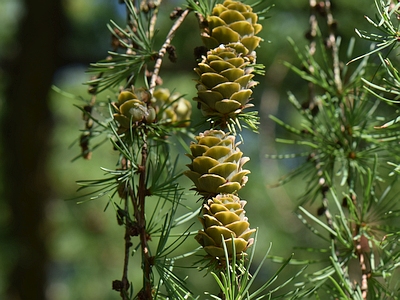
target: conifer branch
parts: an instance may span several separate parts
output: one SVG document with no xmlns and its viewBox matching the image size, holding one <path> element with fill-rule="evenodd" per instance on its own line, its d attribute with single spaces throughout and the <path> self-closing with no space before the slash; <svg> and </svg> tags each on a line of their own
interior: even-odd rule
<svg viewBox="0 0 400 300">
<path fill-rule="evenodd" d="M 150 9 L 154 10 L 154 11 L 151 16 L 149 23 L 149 36 L 151 39 L 154 35 L 156 30 L 155 29 L 157 19 L 159 8 L 162 3 L 162 0 L 152 1 L 147 0 L 143 0 L 142 2 L 142 6 L 145 5 L 146 2 L 149 2 L 148 7 L 149 5 L 152 6 L 147 9 L 151 10 Z"/>
<path fill-rule="evenodd" d="M 132 245 L 131 238 L 131 225 L 128 220 L 126 220 L 125 229 L 125 236 L 124 234 L 125 245 L 124 262 L 123 267 L 122 286 L 120 294 L 123 300 L 127 300 L 128 299 L 127 295 L 128 295 L 129 286 L 128 273 L 129 267 L 130 249 Z M 125 213 L 128 213 L 128 199 L 125 199 Z"/>
<path fill-rule="evenodd" d="M 329 40 L 329 45 L 332 49 L 333 66 L 334 78 L 335 83 L 338 93 L 341 94 L 343 90 L 343 86 L 341 76 L 341 74 L 339 56 L 337 41 L 336 36 L 336 30 L 337 24 L 336 20 L 334 20 L 331 9 L 331 1 L 329 0 L 325 0 L 325 7 L 327 19 L 327 23 L 329 31 L 328 42 Z"/>
<path fill-rule="evenodd" d="M 152 267 L 150 259 L 151 255 L 148 243 L 149 237 L 146 228 L 145 202 L 147 194 L 146 184 L 147 160 L 147 143 L 145 140 L 141 150 L 141 164 L 139 168 L 140 175 L 139 175 L 138 198 L 139 203 L 138 207 L 138 211 L 137 215 L 139 219 L 137 220 L 138 224 L 139 234 L 142 253 L 143 275 L 143 292 L 140 299 L 152 299 L 152 290 L 151 269 Z"/>
<path fill-rule="evenodd" d="M 386 150 L 391 153 L 389 136 L 393 136 L 397 130 L 381 132 L 389 137 L 378 140 L 378 135 L 369 129 L 374 127 L 376 109 L 375 105 L 366 105 L 366 92 L 360 89 L 367 65 L 366 54 L 360 57 L 365 58 L 358 67 L 351 71 L 342 65 L 339 55 L 340 37 L 336 36 L 336 23 L 331 12 L 331 1 L 310 1 L 310 29 L 306 36 L 310 42 L 306 55 L 301 54 L 295 44 L 294 47 L 303 65 L 304 70 L 291 66 L 289 67 L 309 83 L 309 100 L 302 105 L 294 98 L 288 98 L 303 117 L 301 131 L 279 120 L 277 123 L 299 138 L 289 140 L 291 143 L 310 147 L 309 157 L 306 163 L 291 175 L 307 174 L 310 179 L 306 195 L 313 194 L 313 199 L 322 193 L 322 205 L 317 212 L 319 216 L 325 215 L 326 220 L 322 221 L 311 213 L 307 212 L 308 217 L 330 234 L 332 252 L 336 258 L 326 269 L 313 274 L 319 281 L 317 289 L 323 284 L 327 284 L 326 279 L 334 274 L 335 287 L 327 286 L 329 290 L 340 293 L 353 299 L 368 299 L 376 289 L 382 292 L 389 287 L 378 286 L 376 277 L 383 277 L 377 271 L 376 260 L 374 256 L 377 252 L 376 222 L 380 222 L 377 212 L 387 211 L 382 202 L 379 208 L 374 207 L 377 200 L 373 187 L 380 178 L 375 172 L 378 156 L 381 162 L 386 155 L 381 153 Z M 396 85 L 394 80 L 389 83 L 390 88 L 381 87 L 377 84 L 372 84 L 364 80 L 376 92 L 372 95 L 384 98 L 384 93 L 390 93 Z M 354 256 L 358 258 L 360 280 L 350 281 L 349 263 Z M 342 177 L 340 183 L 341 189 L 345 189 L 348 195 L 342 202 L 338 201 L 335 190 L 338 175 Z M 327 22 L 327 41 L 318 29 L 318 22 L 321 18 Z M 326 240 L 326 236 L 322 235 L 311 223 L 302 219 L 312 232 Z M 382 20 L 372 24 L 376 27 L 388 23 L 389 16 L 381 12 Z M 332 196 L 336 209 L 330 210 L 327 193 L 328 190 L 333 190 Z M 348 59 L 353 51 L 353 42 L 350 42 L 347 52 Z M 386 9 L 384 0 L 376 7 Z M 396 78 L 397 71 L 389 72 L 391 78 Z M 321 94 L 315 95 L 315 86 L 321 90 Z M 312 106 L 314 100 L 318 101 L 316 109 Z M 388 60 L 380 58 L 384 65 Z M 322 51 L 315 57 L 317 49 Z M 363 199 L 358 195 L 362 191 Z"/>
<path fill-rule="evenodd" d="M 173 26 L 171 28 L 164 43 L 158 53 L 158 55 L 150 81 L 149 88 L 150 93 L 153 94 L 161 67 L 164 57 L 167 51 L 167 48 L 171 45 L 172 39 L 173 39 L 178 28 L 180 27 L 190 11 L 189 9 L 185 9 L 175 22 Z"/>
<path fill-rule="evenodd" d="M 309 54 L 311 57 L 315 55 L 316 49 L 316 40 L 318 27 L 318 23 L 316 13 L 316 7 L 317 5 L 316 0 L 310 0 L 309 5 L 310 3 L 310 14 L 309 21 L 310 27 L 309 31 L 306 35 L 310 42 L 309 45 Z M 308 82 L 309 100 L 308 104 L 308 108 L 312 111 L 316 105 L 315 100 L 315 86 L 312 82 Z M 312 74 L 315 70 L 313 68 L 309 70 Z"/>
<path fill-rule="evenodd" d="M 184 280 L 173 271 L 176 259 L 190 256 L 194 251 L 171 257 L 172 252 L 179 249 L 190 232 L 170 233 L 190 217 L 175 217 L 178 207 L 183 207 L 181 189 L 177 183 L 176 163 L 170 162 L 168 136 L 190 123 L 191 103 L 166 89 L 157 87 L 162 64 L 177 31 L 193 9 L 201 22 L 201 37 L 205 45 L 198 55 L 196 101 L 211 129 L 198 134 L 188 148 L 190 163 L 186 172 L 202 202 L 199 219 L 202 227 L 194 237 L 204 250 L 208 268 L 219 286 L 215 299 L 258 299 L 269 297 L 300 274 L 296 274 L 271 290 L 267 290 L 288 262 L 309 264 L 316 260 L 281 260 L 282 266 L 276 274 L 255 291 L 250 290 L 261 264 L 252 276 L 250 271 L 258 231 L 251 227 L 244 208 L 247 202 L 238 196 L 248 180 L 245 165 L 249 159 L 239 148 L 238 136 L 246 128 L 256 131 L 258 124 L 257 112 L 243 112 L 252 106 L 252 88 L 258 84 L 251 78 L 260 70 L 256 53 L 262 38 L 257 35 L 262 28 L 254 8 L 239 1 L 187 0 L 190 6 L 185 10 L 177 9 L 172 15 L 175 20 L 159 51 L 153 52 L 153 40 L 159 7 L 163 0 L 125 0 L 128 13 L 128 26 L 123 28 L 111 21 L 110 29 L 113 35 L 113 51 L 107 59 L 91 66 L 97 76 L 89 82 L 91 98 L 81 110 L 85 121 L 85 130 L 80 140 L 83 154 L 90 156 L 88 142 L 92 135 L 94 124 L 110 137 L 112 145 L 119 154 L 118 170 L 104 169 L 108 178 L 81 181 L 82 188 L 95 188 L 93 200 L 107 194 L 117 208 L 118 225 L 124 225 L 124 247 L 122 279 L 113 281 L 113 289 L 118 291 L 122 300 L 187 299 L 192 295 Z M 366 101 L 361 79 L 367 67 L 366 58 L 354 72 L 348 72 L 339 57 L 340 37 L 336 35 L 336 23 L 331 10 L 332 0 L 309 0 L 310 9 L 308 38 L 309 44 L 304 55 L 293 43 L 303 68 L 289 67 L 308 83 L 308 100 L 302 104 L 292 95 L 288 98 L 303 119 L 297 127 L 275 118 L 273 119 L 294 137 L 279 140 L 307 149 L 292 156 L 309 156 L 305 163 L 288 176 L 288 180 L 300 174 L 307 178 L 305 197 L 322 198 L 317 215 L 300 205 L 299 219 L 317 236 L 329 244 L 326 249 L 308 249 L 329 256 L 328 265 L 311 274 L 309 283 L 299 284 L 285 295 L 291 299 L 303 299 L 313 294 L 319 298 L 319 288 L 333 297 L 367 299 L 378 291 L 389 296 L 383 283 L 399 265 L 400 252 L 396 243 L 400 229 L 394 225 L 400 215 L 400 211 L 390 199 L 384 202 L 386 191 L 378 198 L 373 187 L 381 177 L 372 170 L 382 170 L 381 165 L 372 165 L 383 158 L 399 159 L 398 142 L 399 132 L 395 129 L 378 134 L 369 131 L 377 123 L 376 106 Z M 104 122 L 97 120 L 92 113 L 98 92 L 119 86 L 119 97 L 110 101 L 109 114 Z M 378 97 L 400 90 L 398 72 L 388 59 L 381 57 L 391 71 L 390 90 L 371 82 L 366 82 Z M 128 279 L 133 241 L 141 257 L 140 266 L 134 266 L 133 272 L 141 268 L 142 284 L 135 292 Z M 386 9 L 374 27 L 389 26 L 390 15 L 398 13 L 399 3 L 390 12 L 384 0 L 376 0 L 377 8 Z M 349 262 L 358 258 L 358 271 L 361 279 L 350 281 Z M 376 51 L 398 42 L 400 34 L 390 28 L 391 40 Z M 139 74 L 148 77 L 143 88 L 133 86 Z M 335 191 L 340 176 L 340 188 L 346 195 L 342 202 Z M 390 236 L 397 237 L 390 246 L 383 240 Z M 155 208 L 146 201 L 159 197 Z M 159 237 L 157 246 L 151 244 L 151 237 Z M 328 30 L 321 34 L 318 21 Z M 114 196 L 119 196 L 122 206 L 115 203 Z M 146 69 L 155 62 L 151 73 Z M 180 236 L 171 243 L 172 236 Z"/>
<path fill-rule="evenodd" d="M 117 212 L 117 219 L 120 224 L 124 224 L 125 230 L 124 238 L 125 244 L 124 251 L 123 272 L 121 281 L 114 281 L 113 284 L 114 285 L 113 289 L 120 291 L 120 295 L 123 300 L 129 300 L 128 293 L 130 285 L 128 277 L 130 254 L 130 248 L 132 247 L 131 236 L 136 234 L 132 231 L 133 225 L 129 217 L 129 195 L 133 195 L 133 190 L 129 186 L 124 188 L 124 191 L 120 193 L 123 197 L 124 204 L 125 202 L 124 209 Z M 127 169 L 127 160 L 122 158 L 121 164 L 123 169 Z M 129 189 L 129 193 L 125 191 L 125 189 Z"/>
<path fill-rule="evenodd" d="M 361 238 L 356 242 L 358 243 L 356 247 L 360 267 L 361 271 L 361 285 L 362 299 L 366 300 L 368 295 L 368 277 L 369 273 L 367 270 L 366 261 L 368 258 L 363 251 L 361 244 L 361 239 L 363 238 Z"/>
<path fill-rule="evenodd" d="M 328 226 L 333 230 L 333 221 L 332 216 L 329 210 L 327 195 L 327 193 L 330 187 L 326 177 L 322 168 L 321 170 L 321 163 L 318 158 L 314 159 L 315 153 L 310 154 L 310 158 L 314 160 L 316 170 L 316 174 L 318 175 L 318 182 L 320 191 L 322 195 L 322 205 L 320 213 L 325 215 L 327 222 Z M 316 14 L 317 10 L 321 10 L 321 3 L 317 4 L 316 0 L 309 0 L 310 8 L 310 19 L 309 17 L 310 28 L 309 33 L 306 35 L 310 41 L 309 48 L 309 56 L 311 57 L 315 56 L 317 43 L 316 41 L 318 29 L 318 20 Z M 316 105 L 315 84 L 311 80 L 308 84 L 309 92 L 309 97 L 308 108 L 311 112 L 312 110 L 317 109 Z M 309 65 L 311 66 L 309 71 L 313 74 L 314 72 L 318 72 L 320 70 L 315 70 L 312 64 L 308 61 Z"/>
</svg>

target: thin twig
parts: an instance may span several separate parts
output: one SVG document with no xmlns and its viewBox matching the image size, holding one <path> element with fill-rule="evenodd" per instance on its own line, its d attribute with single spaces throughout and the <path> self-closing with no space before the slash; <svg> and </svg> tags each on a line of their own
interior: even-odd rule
<svg viewBox="0 0 400 300">
<path fill-rule="evenodd" d="M 143 299 L 152 299 L 151 267 L 152 267 L 150 260 L 151 256 L 148 244 L 148 236 L 146 228 L 145 209 L 145 200 L 147 195 L 146 182 L 146 175 L 147 167 L 146 169 L 147 159 L 147 144 L 145 140 L 142 149 L 142 158 L 141 165 L 139 169 L 140 174 L 139 176 L 138 199 L 139 205 L 138 220 L 138 226 L 140 238 L 142 253 L 143 275 Z"/>
<path fill-rule="evenodd" d="M 318 24 L 315 10 L 316 4 L 316 0 L 310 0 L 309 3 L 311 9 L 310 14 L 309 20 L 310 28 L 309 35 L 310 39 L 309 52 L 312 57 L 315 54 L 316 50 L 316 43 L 315 39 L 317 35 L 317 32 Z"/>
<path fill-rule="evenodd" d="M 336 22 L 333 17 L 331 10 L 331 1 L 329 0 L 325 0 L 325 7 L 327 18 L 327 23 L 329 30 L 329 41 L 330 45 L 332 48 L 333 66 L 334 76 L 334 81 L 338 92 L 341 93 L 342 91 L 342 85 L 343 87 L 341 76 L 339 56 L 335 30 L 336 28 Z"/>
<path fill-rule="evenodd" d="M 329 186 L 327 182 L 322 169 L 321 168 L 321 164 L 318 159 L 315 162 L 315 168 L 317 169 L 317 173 L 318 177 L 319 177 L 318 182 L 320 186 L 320 191 L 322 195 L 322 202 L 323 210 L 327 223 L 328 227 L 335 231 L 334 227 L 332 214 L 331 214 L 329 209 L 328 202 L 327 194 L 329 190 Z M 333 238 L 335 237 L 330 237 Z"/>
<path fill-rule="evenodd" d="M 123 273 L 121 283 L 121 288 L 120 295 L 123 300 L 128 300 L 128 294 L 129 286 L 128 273 L 130 253 L 130 248 L 132 245 L 130 231 L 130 225 L 131 227 L 130 221 L 126 218 L 129 214 L 129 209 L 128 194 L 127 192 L 124 198 L 125 204 L 124 210 L 125 216 L 124 215 L 125 225 L 125 233 L 124 237 L 125 243 L 125 251 L 124 256 Z M 121 163 L 123 169 L 127 169 L 127 160 L 123 159 Z M 131 195 L 134 193 L 131 187 L 127 187 L 130 191 Z"/>
<path fill-rule="evenodd" d="M 363 299 L 365 299 L 366 300 L 368 295 L 368 274 L 366 265 L 365 261 L 365 257 L 364 254 L 361 249 L 361 244 L 357 245 L 358 256 L 359 258 L 360 268 L 362 273 L 361 282 L 361 290 Z"/>
<path fill-rule="evenodd" d="M 310 16 L 309 21 L 310 27 L 308 35 L 308 37 L 310 41 L 309 48 L 309 52 L 310 56 L 314 56 L 314 55 L 316 51 L 316 43 L 315 39 L 317 35 L 318 22 L 317 19 L 315 9 L 316 5 L 316 1 L 315 0 L 311 0 L 309 1 L 310 9 Z M 308 84 L 309 98 L 308 103 L 308 107 L 312 112 L 316 104 L 315 97 L 315 85 L 311 82 L 309 82 Z M 312 65 L 308 64 L 310 65 L 309 71 L 312 73 L 315 71 Z"/>
<path fill-rule="evenodd" d="M 366 300 L 368 296 L 368 278 L 370 274 L 367 268 L 368 258 L 369 257 L 364 254 L 370 251 L 370 248 L 368 244 L 368 239 L 362 234 L 360 234 L 360 226 L 354 225 L 353 236 L 355 237 L 359 236 L 355 242 L 355 251 L 358 257 L 359 264 L 361 272 L 361 288 L 362 298 Z M 357 204 L 357 197 L 355 193 L 351 193 L 351 200 L 356 207 Z"/>
<path fill-rule="evenodd" d="M 320 190 L 322 195 L 322 201 L 323 211 L 327 221 L 328 226 L 333 230 L 333 219 L 328 206 L 327 192 L 329 189 L 326 178 L 325 179 L 323 171 L 321 168 L 321 164 L 317 158 L 314 163 L 317 170 L 318 178 L 318 182 L 320 186 Z M 318 22 L 316 14 L 317 3 L 316 0 L 309 0 L 310 10 L 310 16 L 309 21 L 310 27 L 308 37 L 310 41 L 309 48 L 309 55 L 314 56 L 316 52 L 316 42 L 318 27 Z M 315 97 L 315 85 L 311 82 L 308 83 L 309 97 L 308 108 L 310 111 L 314 110 L 316 104 Z M 310 67 L 309 71 L 312 73 L 315 71 L 310 63 Z"/>
<path fill-rule="evenodd" d="M 358 237 L 355 242 L 355 251 L 358 258 L 360 268 L 361 272 L 361 291 L 363 299 L 367 299 L 368 295 L 368 278 L 370 274 L 369 270 L 367 268 L 367 263 L 369 263 L 369 258 L 365 254 L 369 252 L 370 248 L 368 244 L 368 239 L 362 234 L 360 234 L 360 226 L 353 224 L 353 237 Z M 351 199 L 347 200 L 352 202 L 354 207 L 357 207 L 358 198 L 355 192 L 354 193 L 355 187 L 355 183 L 354 176 L 353 172 L 349 172 L 349 178 L 348 183 L 350 191 L 351 190 L 350 194 L 350 198 Z"/>
<path fill-rule="evenodd" d="M 128 294 L 129 287 L 128 272 L 130 253 L 130 247 L 132 246 L 130 232 L 129 227 L 130 229 L 130 225 L 126 219 L 125 230 L 125 234 L 124 236 L 125 244 L 124 263 L 122 281 L 122 288 L 120 293 L 123 300 L 128 300 L 127 296 Z M 126 197 L 125 202 L 125 212 L 128 212 L 128 200 Z"/>
<path fill-rule="evenodd" d="M 155 9 L 153 10 L 155 10 L 152 15 L 150 20 L 149 31 L 149 38 L 152 38 L 154 36 L 155 30 L 156 20 L 157 22 L 158 11 L 161 4 L 162 0 L 159 0 Z"/>
<path fill-rule="evenodd" d="M 181 25 L 191 10 L 187 9 L 179 16 L 179 17 L 171 28 L 164 43 L 161 48 L 158 54 L 158 57 L 155 63 L 154 69 L 150 82 L 150 86 L 149 91 L 152 95 L 156 86 L 156 82 L 159 74 L 163 59 L 166 53 L 167 49 L 167 48 L 171 43 L 174 36 L 177 30 Z"/>
<path fill-rule="evenodd" d="M 365 254 L 371 251 L 368 239 L 361 233 L 360 235 L 360 226 L 355 225 L 353 235 L 356 236 L 360 236 L 356 240 L 355 250 L 358 257 L 359 264 L 361 272 L 361 284 L 360 289 L 361 287 L 362 298 L 365 300 L 368 298 L 368 277 L 370 276 L 370 272 L 367 267 L 369 263 L 368 256 Z M 356 195 L 354 194 L 352 198 L 352 202 L 356 203 Z"/>
</svg>

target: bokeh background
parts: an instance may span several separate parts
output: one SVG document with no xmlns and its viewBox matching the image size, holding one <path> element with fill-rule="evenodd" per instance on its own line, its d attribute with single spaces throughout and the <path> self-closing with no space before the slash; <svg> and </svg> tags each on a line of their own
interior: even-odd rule
<svg viewBox="0 0 400 300">
<path fill-rule="evenodd" d="M 118 294 L 111 290 L 111 281 L 121 277 L 123 256 L 123 232 L 117 224 L 113 209 L 105 209 L 108 199 L 104 198 L 79 204 L 70 199 L 76 196 L 76 180 L 100 178 L 104 175 L 100 167 L 113 168 L 116 163 L 115 153 L 107 143 L 95 151 L 90 161 L 81 159 L 71 162 L 80 152 L 77 139 L 84 125 L 79 110 L 73 106 L 84 103 L 79 99 L 88 99 L 87 86 L 81 84 L 90 78 L 86 71 L 89 63 L 105 58 L 110 47 L 110 34 L 105 25 L 112 19 L 123 26 L 125 19 L 124 7 L 115 0 L 0 0 L 0 106 L 2 130 L 1 150 L 0 245 L 0 299 L 38 299 L 63 300 L 118 299 Z M 301 178 L 282 187 L 268 188 L 301 161 L 292 160 L 278 161 L 265 158 L 266 154 L 297 152 L 292 148 L 275 144 L 274 138 L 286 134 L 267 117 L 272 114 L 296 124 L 297 117 L 287 100 L 287 91 L 292 91 L 301 100 L 307 97 L 306 85 L 283 65 L 282 61 L 299 63 L 286 37 L 292 37 L 300 49 L 308 44 L 304 36 L 308 28 L 309 9 L 307 0 L 275 1 L 267 0 L 265 6 L 275 4 L 267 20 L 262 21 L 264 41 L 258 51 L 258 62 L 266 65 L 266 75 L 255 78 L 261 83 L 254 90 L 254 103 L 261 116 L 260 134 L 244 132 L 244 143 L 240 149 L 251 159 L 247 166 L 251 171 L 248 183 L 239 196 L 248 201 L 246 210 L 252 227 L 259 227 L 255 267 L 272 243 L 271 254 L 286 256 L 298 251 L 292 247 L 318 245 L 318 241 L 304 228 L 293 213 L 298 196 L 302 193 L 304 182 Z M 176 64 L 165 61 L 161 73 L 165 87 L 184 93 L 189 100 L 195 95 L 193 49 L 201 44 L 196 18 L 192 14 L 178 31 L 173 43 L 177 50 L 178 60 Z M 333 13 L 338 22 L 338 33 L 343 37 L 342 46 L 344 52 L 351 37 L 356 37 L 354 28 L 370 28 L 364 17 L 373 13 L 373 1 L 357 0 L 333 0 Z M 157 26 L 159 28 L 157 49 L 172 24 L 168 16 L 175 6 L 182 6 L 184 1 L 164 0 Z M 212 277 L 194 270 L 181 270 L 182 274 L 189 274 L 189 287 L 197 294 L 213 287 Z M 260 282 L 267 280 L 280 265 L 267 260 L 259 276 Z M 365 52 L 369 44 L 357 38 L 355 56 Z M 189 191 L 185 203 L 194 208 L 199 204 Z M 140 270 L 131 267 L 130 279 L 134 281 L 140 279 Z M 186 243 L 182 253 L 198 246 L 191 240 Z M 282 281 L 296 270 L 288 268 L 282 275 Z M 188 161 L 182 154 L 180 161 L 182 170 Z M 190 188 L 189 180 L 182 178 L 182 184 Z M 182 147 L 177 144 L 174 151 L 183 153 Z M 60 93 L 51 89 L 52 84 L 64 92 Z"/>
</svg>

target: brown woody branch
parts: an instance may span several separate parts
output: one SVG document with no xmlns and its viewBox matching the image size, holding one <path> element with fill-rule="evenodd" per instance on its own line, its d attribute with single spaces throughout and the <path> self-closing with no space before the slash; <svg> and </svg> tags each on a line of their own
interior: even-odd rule
<svg viewBox="0 0 400 300">
<path fill-rule="evenodd" d="M 125 256 L 123 276 L 121 286 L 126 289 L 121 291 L 121 297 L 125 300 L 129 286 L 127 278 L 129 256 L 130 248 L 132 244 L 130 240 L 132 236 L 139 236 L 142 255 L 143 277 L 144 281 L 142 290 L 138 293 L 138 300 L 144 299 L 148 300 L 152 299 L 152 270 L 151 255 L 148 243 L 149 235 L 146 229 L 145 204 L 146 196 L 148 195 L 146 185 L 146 175 L 147 170 L 146 166 L 147 162 L 147 143 L 144 141 L 141 152 L 141 165 L 138 167 L 139 179 L 137 194 L 136 196 L 132 187 L 129 187 L 128 196 L 132 202 L 134 222 L 132 223 L 130 220 L 126 219 L 125 244 Z M 126 204 L 126 212 L 128 216 L 128 209 Z"/>
<path fill-rule="evenodd" d="M 145 141 L 142 147 L 142 159 L 141 164 L 139 168 L 140 175 L 139 176 L 139 180 L 138 195 L 137 199 L 139 205 L 136 207 L 137 211 L 135 213 L 137 219 L 142 253 L 143 275 L 144 284 L 143 289 L 138 299 L 152 299 L 152 287 L 151 274 L 152 270 L 150 250 L 148 244 L 149 236 L 146 229 L 145 208 L 145 200 L 147 195 L 146 180 L 146 174 L 147 170 L 146 166 L 147 162 L 147 144 Z"/>
<path fill-rule="evenodd" d="M 318 28 L 318 24 L 317 13 L 321 13 L 321 2 L 317 3 L 317 0 L 309 0 L 310 10 L 310 15 L 309 20 L 310 28 L 306 35 L 310 42 L 309 47 L 309 52 L 310 56 L 314 56 L 316 52 L 316 40 Z M 327 193 L 329 189 L 329 186 L 325 177 L 318 158 L 314 162 L 317 171 L 319 188 L 321 192 L 322 196 L 322 206 L 320 209 L 319 214 L 324 214 L 326 218 L 328 226 L 333 229 L 333 219 L 331 214 L 329 210 L 328 204 Z M 309 96 L 309 100 L 307 104 L 307 108 L 311 111 L 316 111 L 315 90 L 315 85 L 311 82 L 308 83 Z M 312 74 L 315 71 L 311 66 L 309 70 Z M 309 157 L 313 159 L 315 155 L 315 152 Z"/>
</svg>

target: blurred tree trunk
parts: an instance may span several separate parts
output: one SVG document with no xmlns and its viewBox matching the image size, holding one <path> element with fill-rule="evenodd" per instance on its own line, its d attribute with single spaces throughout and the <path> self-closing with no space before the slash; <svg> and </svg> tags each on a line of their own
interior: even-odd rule
<svg viewBox="0 0 400 300">
<path fill-rule="evenodd" d="M 4 106 L 4 115 L 2 127 L 2 141 L 4 153 L 4 196 L 10 207 L 11 215 L 9 227 L 9 241 L 12 246 L 15 264 L 9 278 L 8 299 L 39 300 L 46 299 L 45 292 L 47 279 L 48 253 L 46 246 L 46 205 L 49 200 L 51 188 L 49 184 L 47 170 L 47 160 L 49 153 L 52 123 L 48 100 L 48 95 L 54 73 L 59 63 L 62 35 L 63 37 L 64 18 L 61 0 L 23 0 L 25 15 L 20 23 L 16 42 L 12 46 L 13 57 L 10 57 L 6 67 L 6 100 Z"/>
</svg>

